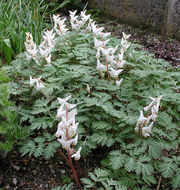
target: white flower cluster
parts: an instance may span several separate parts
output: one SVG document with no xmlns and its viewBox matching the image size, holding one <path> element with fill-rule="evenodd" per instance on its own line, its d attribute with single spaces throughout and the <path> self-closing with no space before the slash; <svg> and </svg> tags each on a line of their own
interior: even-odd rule
<svg viewBox="0 0 180 190">
<path fill-rule="evenodd" d="M 163 95 L 159 96 L 161 97 L 154 98 L 150 97 L 152 101 L 148 106 L 144 107 L 144 111 L 149 111 L 149 113 L 147 117 L 145 117 L 142 110 L 140 112 L 140 116 L 136 125 L 135 130 L 136 133 L 141 132 L 144 137 L 146 137 L 150 136 L 152 127 L 154 123 L 154 121 L 155 121 L 159 110 L 160 102 L 161 99 Z M 152 121 L 149 125 L 149 123 L 152 119 Z"/>
<path fill-rule="evenodd" d="M 70 22 L 72 29 L 76 29 L 77 30 L 81 28 L 81 27 L 85 25 L 85 23 L 89 20 L 90 16 L 91 15 L 86 15 L 86 9 L 85 11 L 81 11 L 80 16 L 81 17 L 77 16 L 76 14 L 77 10 L 73 11 L 75 12 L 69 11 L 70 13 Z M 79 19 L 77 18 L 79 17 Z"/>
<path fill-rule="evenodd" d="M 73 12 L 70 10 L 70 21 L 72 29 L 76 29 L 76 30 L 80 29 L 84 26 L 87 30 L 92 31 L 94 38 L 94 45 L 97 50 L 96 58 L 97 60 L 97 70 L 99 70 L 103 78 L 107 71 L 108 76 L 108 80 L 111 76 L 111 78 L 115 79 L 116 85 L 120 86 L 123 80 L 122 77 L 119 81 L 118 75 L 123 71 L 123 67 L 125 63 L 124 56 L 124 52 L 129 48 L 130 44 L 127 40 L 130 36 L 123 33 L 123 37 L 121 41 L 121 48 L 118 53 L 118 46 L 114 47 L 106 47 L 106 46 L 110 40 L 106 38 L 112 34 L 103 32 L 104 28 L 102 27 L 97 27 L 97 25 L 90 17 L 90 15 L 86 15 L 86 11 L 81 11 L 80 16 L 76 15 L 77 10 Z M 33 41 L 32 35 L 30 33 L 26 33 L 26 40 L 25 44 L 26 48 L 26 56 L 28 60 L 32 58 L 38 63 L 37 58 L 38 49 L 41 56 L 47 61 L 49 66 L 51 62 L 51 52 L 55 42 L 55 36 L 54 29 L 56 34 L 60 36 L 65 35 L 68 30 L 66 27 L 65 22 L 66 18 L 61 18 L 60 15 L 53 15 L 54 24 L 54 28 L 49 31 L 45 31 L 45 34 L 43 36 L 43 41 L 40 45 L 37 50 L 36 45 Z M 101 63 L 104 62 L 105 64 Z M 30 83 L 31 86 L 31 80 Z"/>
<path fill-rule="evenodd" d="M 34 86 L 35 82 L 36 84 L 36 90 L 38 90 L 38 91 L 44 88 L 45 88 L 45 86 L 41 80 L 39 80 L 43 77 L 42 76 L 38 78 L 34 78 L 34 80 L 31 75 L 30 78 L 30 87 Z"/>
<path fill-rule="evenodd" d="M 41 43 L 39 47 L 39 51 L 42 57 L 45 58 L 45 59 L 47 62 L 49 66 L 51 62 L 51 53 L 53 46 L 54 48 L 55 38 L 54 40 L 55 36 L 55 33 L 53 33 L 53 30 L 49 30 L 51 31 L 45 31 L 45 35 L 44 33 L 43 38 L 44 39 L 42 43 Z"/>
<path fill-rule="evenodd" d="M 68 30 L 66 27 L 65 22 L 66 18 L 62 19 L 61 17 L 60 19 L 60 15 L 53 15 L 54 24 L 54 28 L 56 32 L 59 36 L 65 35 L 65 34 Z"/>
<path fill-rule="evenodd" d="M 32 58 L 37 62 L 37 58 L 36 60 L 38 50 L 37 49 L 36 45 L 33 40 L 32 34 L 31 34 L 28 32 L 26 32 L 26 39 L 25 46 L 26 50 L 25 54 L 28 61 L 29 60 Z"/>
<path fill-rule="evenodd" d="M 123 37 L 121 41 L 121 49 L 119 53 L 116 53 L 118 49 L 119 45 L 114 48 L 110 47 L 111 48 L 107 48 L 106 46 L 110 40 L 106 38 L 108 37 L 112 34 L 110 33 L 105 33 L 103 32 L 104 28 L 102 27 L 100 27 L 98 28 L 94 21 L 91 20 L 93 19 L 89 19 L 89 23 L 87 29 L 93 32 L 94 40 L 94 46 L 97 50 L 96 58 L 97 60 L 97 70 L 99 70 L 101 74 L 102 77 L 104 77 L 104 74 L 107 72 L 110 77 L 114 79 L 115 79 L 117 87 L 118 85 L 119 87 L 123 79 L 122 77 L 119 81 L 118 77 L 119 75 L 123 70 L 123 65 L 125 64 L 125 60 L 123 59 L 124 53 L 129 47 L 130 45 L 131 44 L 127 41 L 130 36 L 123 33 Z M 102 62 L 105 62 L 105 64 L 100 63 Z M 101 55 L 102 53 L 102 57 Z M 101 62 L 100 60 L 101 58 Z"/>
<path fill-rule="evenodd" d="M 73 109 L 77 106 L 74 104 L 69 104 L 67 101 L 72 97 L 70 96 L 67 97 L 63 99 L 59 98 L 58 99 L 59 104 L 60 102 L 60 106 L 57 112 L 56 118 L 61 118 L 61 122 L 58 124 L 58 128 L 56 134 L 56 136 L 57 138 L 62 137 L 59 139 L 57 139 L 60 143 L 62 146 L 62 148 L 67 149 L 65 150 L 70 151 L 71 157 L 74 157 L 75 160 L 79 160 L 80 158 L 80 154 L 82 147 L 79 148 L 78 151 L 76 151 L 74 150 L 74 146 L 77 145 L 78 137 L 77 133 L 76 135 L 77 128 L 79 123 L 77 122 L 76 124 L 75 120 L 75 116 L 77 113 L 76 109 Z M 71 110 L 70 112 L 68 111 Z"/>
<path fill-rule="evenodd" d="M 49 31 L 45 31 L 45 34 L 43 36 L 43 41 L 37 49 L 36 45 L 33 41 L 32 34 L 31 34 L 28 32 L 26 32 L 26 39 L 25 46 L 26 50 L 25 54 L 27 59 L 30 60 L 32 57 L 38 64 L 37 56 L 38 50 L 39 48 L 39 52 L 42 57 L 45 58 L 45 59 L 50 66 L 51 60 L 51 51 L 54 46 L 55 40 L 54 41 L 55 36 L 55 32 L 53 35 L 53 30 Z"/>
</svg>

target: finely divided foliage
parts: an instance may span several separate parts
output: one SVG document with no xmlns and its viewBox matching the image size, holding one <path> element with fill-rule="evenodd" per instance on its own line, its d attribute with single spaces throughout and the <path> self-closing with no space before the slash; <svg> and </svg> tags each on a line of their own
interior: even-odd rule
<svg viewBox="0 0 180 190">
<path fill-rule="evenodd" d="M 70 103 L 77 105 L 77 114 L 76 119 L 79 123 L 77 131 L 78 133 L 78 143 L 76 150 L 82 147 L 81 156 L 86 157 L 94 153 L 96 148 L 103 148 L 103 153 L 101 163 L 99 163 L 102 169 L 97 169 L 93 172 L 89 173 L 89 178 L 83 178 L 84 188 L 91 189 L 97 186 L 101 189 L 151 189 L 156 187 L 159 181 L 166 188 L 170 181 L 173 188 L 180 188 L 179 178 L 180 172 L 178 168 L 180 161 L 178 146 L 179 146 L 180 98 L 180 94 L 177 93 L 179 82 L 180 72 L 168 68 L 168 64 L 162 60 L 155 59 L 153 55 L 136 49 L 141 46 L 128 43 L 129 35 L 123 34 L 123 38 L 120 40 L 110 37 L 110 33 L 104 33 L 103 28 L 98 27 L 84 10 L 79 17 L 76 12 L 70 12 L 70 22 L 72 29 L 66 27 L 66 20 L 54 15 L 54 29 L 51 31 L 46 31 L 43 37 L 44 40 L 38 48 L 34 43 L 31 34 L 27 33 L 26 48 L 26 54 L 20 54 L 11 66 L 6 67 L 10 76 L 15 79 L 11 82 L 11 93 L 18 103 L 18 112 L 21 117 L 21 124 L 28 127 L 29 131 L 29 139 L 23 143 L 20 150 L 23 155 L 27 154 L 35 156 L 44 156 L 47 158 L 52 157 L 60 145 L 56 140 L 55 134 L 57 130 L 59 121 L 56 117 L 58 106 L 57 97 L 65 98 L 71 95 Z M 142 110 L 145 105 L 144 111 L 148 113 L 144 117 Z M 156 97 L 151 98 L 152 102 L 149 101 L 149 97 Z M 147 125 L 150 120 L 153 122 Z M 138 115 L 141 110 L 140 118 Z"/>
</svg>

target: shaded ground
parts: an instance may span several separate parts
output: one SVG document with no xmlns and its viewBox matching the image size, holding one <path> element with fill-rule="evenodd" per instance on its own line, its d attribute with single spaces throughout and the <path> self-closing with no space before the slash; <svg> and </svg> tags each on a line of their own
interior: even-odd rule
<svg viewBox="0 0 180 190">
<path fill-rule="evenodd" d="M 180 67 L 180 41 L 166 37 L 162 35 L 160 35 L 153 33 L 148 29 L 139 29 L 131 27 L 126 25 L 120 24 L 118 24 L 118 21 L 112 22 L 114 21 L 107 22 L 103 24 L 102 24 L 107 30 L 112 32 L 112 34 L 118 38 L 122 38 L 122 32 L 129 34 L 131 34 L 131 36 L 129 40 L 133 43 L 137 43 L 143 45 L 145 50 L 146 50 L 151 53 L 155 54 L 156 59 L 157 58 L 161 58 L 169 62 L 172 66 L 174 68 Z"/>
<path fill-rule="evenodd" d="M 21 157 L 17 151 L 12 151 L 7 158 L 4 163 L 0 162 L 0 190 L 49 190 L 54 187 L 61 185 L 66 184 L 71 182 L 73 178 L 71 172 L 63 159 L 58 154 L 52 159 L 47 161 L 42 158 L 37 159 L 28 157 Z M 112 34 L 119 38 L 123 37 L 122 36 L 122 32 L 129 34 L 131 34 L 130 41 L 143 45 L 145 50 L 155 54 L 156 57 L 164 59 L 170 63 L 174 67 L 180 67 L 180 41 L 152 33 L 147 30 L 142 30 L 130 27 L 125 25 L 121 25 L 116 22 L 103 24 L 107 30 L 112 32 Z M 93 170 L 92 166 L 95 166 L 94 160 L 99 160 L 99 158 L 91 158 L 92 163 L 88 163 L 92 167 L 86 166 L 82 169 L 86 174 L 90 167 Z"/>
<path fill-rule="evenodd" d="M 49 160 L 47 160 L 41 157 L 37 158 L 26 156 L 21 157 L 21 155 L 16 151 L 11 151 L 6 159 L 2 163 L 0 160 L 0 190 L 50 190 L 55 187 L 62 186 L 65 184 L 75 183 L 72 173 L 69 167 L 63 157 L 57 153 L 54 157 Z M 100 160 L 105 156 L 102 154 L 107 152 L 105 150 L 101 150 L 96 149 L 89 157 L 88 155 L 88 161 L 86 161 L 86 158 L 82 158 L 79 163 L 81 168 L 79 175 L 81 177 L 86 177 L 88 172 L 93 171 L 98 165 Z M 79 171 L 75 162 L 74 166 L 77 172 Z M 99 152 L 103 152 L 104 153 L 98 154 Z M 73 188 L 76 190 L 76 187 Z"/>
<path fill-rule="evenodd" d="M 45 160 L 42 158 L 38 158 L 38 159 L 27 157 L 21 157 L 19 153 L 16 151 L 12 151 L 9 155 L 5 162 L 0 164 L 0 187 L 6 189 L 12 190 L 14 189 L 21 190 L 19 189 L 26 190 L 47 190 L 62 184 L 66 182 L 71 182 L 71 181 L 67 173 L 66 174 L 67 167 L 61 159 L 61 158 L 57 156 L 53 159 L 48 161 L 49 160 Z M 62 176 L 63 174 L 63 177 L 59 177 Z"/>
</svg>

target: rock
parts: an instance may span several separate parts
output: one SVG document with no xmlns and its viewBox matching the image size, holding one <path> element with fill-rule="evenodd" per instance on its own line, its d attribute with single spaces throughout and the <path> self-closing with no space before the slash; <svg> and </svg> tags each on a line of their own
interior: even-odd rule
<svg viewBox="0 0 180 190">
<path fill-rule="evenodd" d="M 64 169 L 60 169 L 61 174 L 64 174 L 66 171 Z"/>
<path fill-rule="evenodd" d="M 32 173 L 33 175 L 37 175 L 38 171 L 37 173 L 37 170 L 33 170 Z"/>
<path fill-rule="evenodd" d="M 180 23 L 180 1 L 178 0 L 158 0 L 160 1 L 154 0 L 120 0 L 87 0 L 91 8 L 97 8 L 99 9 L 108 15 L 118 18 L 119 18 L 122 23 L 125 23 L 131 25 L 136 25 L 144 27 L 148 27 L 153 29 L 158 32 L 165 33 L 169 36 L 173 36 L 177 38 L 178 39 L 180 39 L 180 31 L 179 27 Z"/>
</svg>

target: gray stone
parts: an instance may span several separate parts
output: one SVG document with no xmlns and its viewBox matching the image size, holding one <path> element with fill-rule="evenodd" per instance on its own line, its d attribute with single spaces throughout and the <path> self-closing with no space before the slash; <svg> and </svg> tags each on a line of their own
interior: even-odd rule
<svg viewBox="0 0 180 190">
<path fill-rule="evenodd" d="M 167 34 L 168 36 L 172 36 L 177 38 L 180 39 L 180 0 L 87 0 L 91 8 L 97 8 L 109 15 L 118 18 L 123 23 L 125 23 L 131 25 L 136 25 L 140 26 L 141 25 L 145 27 L 149 27 L 156 31 Z"/>
</svg>

